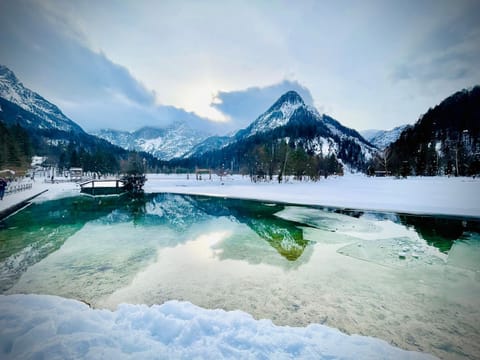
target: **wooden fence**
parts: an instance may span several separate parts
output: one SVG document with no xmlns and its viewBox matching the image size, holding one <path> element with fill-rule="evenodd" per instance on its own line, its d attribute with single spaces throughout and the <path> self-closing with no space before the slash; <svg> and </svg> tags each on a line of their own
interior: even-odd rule
<svg viewBox="0 0 480 360">
<path fill-rule="evenodd" d="M 22 191 L 28 190 L 32 188 L 32 183 L 19 183 L 21 184 L 9 183 L 7 187 L 5 193 L 5 195 L 7 195 L 15 193 Z"/>
</svg>

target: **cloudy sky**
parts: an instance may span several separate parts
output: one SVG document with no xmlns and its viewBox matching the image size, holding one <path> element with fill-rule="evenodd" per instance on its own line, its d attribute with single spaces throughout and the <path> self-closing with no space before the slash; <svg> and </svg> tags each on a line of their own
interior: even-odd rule
<svg viewBox="0 0 480 360">
<path fill-rule="evenodd" d="M 244 127 L 264 111 L 284 92 L 294 89 L 311 105 L 337 119 L 345 125 L 360 130 L 373 128 L 386 129 L 402 124 L 415 122 L 421 114 L 454 92 L 480 83 L 480 0 L 330 1 L 262 1 L 236 0 L 202 1 L 52 0 L 0 0 L 0 63 L 8 66 L 24 84 L 58 105 L 69 116 L 87 130 L 105 127 L 132 130 L 144 125 L 162 126 L 180 118 L 211 132 L 223 133 Z"/>
</svg>

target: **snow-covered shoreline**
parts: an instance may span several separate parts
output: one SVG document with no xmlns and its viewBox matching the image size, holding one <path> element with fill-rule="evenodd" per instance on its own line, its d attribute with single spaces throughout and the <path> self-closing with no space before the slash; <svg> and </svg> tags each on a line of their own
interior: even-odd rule
<svg viewBox="0 0 480 360">
<path fill-rule="evenodd" d="M 214 175 L 211 180 L 195 180 L 195 176 L 179 175 L 150 174 L 144 190 L 149 193 L 162 192 L 248 199 L 296 204 L 346 208 L 416 214 L 474 217 L 480 217 L 480 179 L 466 178 L 430 177 L 412 177 L 405 179 L 367 177 L 363 175 L 354 175 L 350 174 L 342 177 L 331 177 L 315 182 L 291 181 L 287 183 L 266 182 L 252 183 L 247 176 L 243 177 L 238 175 L 220 178 Z"/>
<path fill-rule="evenodd" d="M 196 180 L 193 174 L 169 174 L 148 174 L 144 191 L 148 193 L 168 193 L 236 198 L 304 205 L 310 205 L 413 214 L 438 215 L 466 217 L 480 217 L 480 178 L 452 177 L 410 177 L 406 179 L 368 177 L 361 174 L 348 174 L 342 177 L 331 177 L 315 182 L 293 180 L 280 184 L 274 181 L 253 183 L 248 176 L 235 175 L 221 178 L 214 174 L 210 181 L 204 174 L 204 180 Z M 79 194 L 79 187 L 74 183 L 47 183 L 40 181 L 34 184 L 31 192 L 48 189 L 46 192 L 34 200 L 38 202 Z M 5 197 L 0 206 L 15 202 L 17 197 L 21 197 L 23 192 Z"/>
<path fill-rule="evenodd" d="M 435 359 L 431 355 L 399 349 L 382 340 L 370 337 L 344 334 L 337 330 L 320 324 L 314 324 L 304 327 L 275 326 L 270 320 L 255 320 L 249 314 L 239 311 L 209 310 L 198 307 L 188 302 L 170 301 L 161 305 L 150 306 L 122 304 L 115 311 L 92 309 L 79 301 L 44 295 L 0 295 L 0 352 L 2 359 L 26 359 L 37 358 L 60 359 L 205 359 L 377 359 Z"/>
</svg>

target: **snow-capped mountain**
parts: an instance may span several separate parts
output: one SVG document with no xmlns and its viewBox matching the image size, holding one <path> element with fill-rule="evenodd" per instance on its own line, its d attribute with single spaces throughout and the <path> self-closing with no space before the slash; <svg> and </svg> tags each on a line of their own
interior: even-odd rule
<svg viewBox="0 0 480 360">
<path fill-rule="evenodd" d="M 302 147 L 307 153 L 320 155 L 324 157 L 333 154 L 344 163 L 356 168 L 360 167 L 373 156 L 377 150 L 370 144 L 356 131 L 343 126 L 339 122 L 325 114 L 321 114 L 314 108 L 305 104 L 299 94 L 293 91 L 289 91 L 280 97 L 266 112 L 262 114 L 246 128 L 239 131 L 231 137 L 215 138 L 209 138 L 195 147 L 188 157 L 198 158 L 213 151 L 222 149 L 222 153 L 237 153 L 242 149 L 246 149 L 245 143 L 255 144 L 274 140 L 285 141 L 294 147 Z"/>
<path fill-rule="evenodd" d="M 403 125 L 394 128 L 390 130 L 375 130 L 373 129 L 360 132 L 363 137 L 368 141 L 379 149 L 383 149 L 387 147 L 398 139 L 403 130 L 405 130 L 409 125 Z"/>
<path fill-rule="evenodd" d="M 245 129 L 239 132 L 237 136 L 248 137 L 260 133 L 264 133 L 273 129 L 286 125 L 290 120 L 293 114 L 298 108 L 306 106 L 302 98 L 294 91 L 289 91 L 280 97 L 266 112 L 261 115 L 249 126 Z"/>
<path fill-rule="evenodd" d="M 368 160 L 376 150 L 368 144 L 362 136 L 354 130 L 343 126 L 339 122 L 325 114 L 321 114 L 314 108 L 305 104 L 299 94 L 294 91 L 289 91 L 280 97 L 266 112 L 261 115 L 247 128 L 238 132 L 235 136 L 237 140 L 247 138 L 258 134 L 272 132 L 283 133 L 284 137 L 292 141 L 297 145 L 301 143 L 305 150 L 311 152 L 325 156 L 333 153 L 340 159 L 346 163 L 355 163 L 361 160 Z M 346 149 L 353 146 L 357 148 Z"/>
<path fill-rule="evenodd" d="M 122 163 L 129 157 L 127 151 L 93 135 L 88 134 L 76 123 L 64 115 L 60 109 L 35 92 L 25 87 L 17 78 L 13 72 L 6 67 L 0 65 L 0 136 L 0 142 L 4 141 L 7 146 L 4 152 L 0 151 L 0 163 L 19 168 L 26 167 L 30 164 L 30 156 L 35 155 L 46 158 L 48 163 L 57 165 L 61 168 L 81 167 L 86 171 L 93 171 L 103 173 L 118 172 Z M 150 164 L 156 162 L 152 157 L 142 155 Z"/>
<path fill-rule="evenodd" d="M 190 152 L 195 146 L 205 140 L 209 135 L 202 132 L 191 128 L 185 121 L 177 121 L 164 128 L 144 127 L 138 130 L 131 132 L 120 131 L 108 129 L 103 129 L 93 134 L 125 149 L 130 150 L 143 151 L 149 153 L 162 160 L 170 160 L 174 158 L 179 158 Z"/>
<path fill-rule="evenodd" d="M 24 126 L 34 127 L 38 129 L 49 129 L 53 128 L 59 130 L 69 132 L 83 132 L 80 126 L 64 115 L 58 107 L 51 103 L 35 92 L 27 88 L 20 82 L 12 71 L 4 65 L 0 65 L 0 97 L 18 106 L 22 109 L 36 116 L 36 121 L 27 122 Z"/>
<path fill-rule="evenodd" d="M 210 136 L 190 149 L 190 150 L 183 155 L 183 158 L 187 158 L 195 156 L 199 156 L 210 151 L 214 151 L 222 148 L 235 141 L 233 136 Z"/>
</svg>

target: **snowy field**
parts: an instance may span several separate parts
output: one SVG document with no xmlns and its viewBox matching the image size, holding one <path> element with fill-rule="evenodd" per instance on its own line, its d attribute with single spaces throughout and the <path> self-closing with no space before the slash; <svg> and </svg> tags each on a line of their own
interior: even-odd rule
<svg viewBox="0 0 480 360">
<path fill-rule="evenodd" d="M 204 175 L 204 180 L 195 180 L 195 174 L 181 175 L 149 174 L 145 187 L 146 193 L 158 193 L 162 192 L 182 194 L 190 194 L 284 202 L 294 204 L 314 205 L 415 214 L 426 214 L 480 217 L 480 178 L 450 177 L 411 177 L 404 179 L 367 177 L 359 174 L 348 174 L 342 177 L 331 177 L 315 182 L 300 182 L 291 180 L 286 183 L 279 184 L 274 181 L 253 183 L 247 176 L 235 175 L 221 178 L 212 174 L 212 180 L 208 180 L 208 175 Z M 47 192 L 38 197 L 35 201 L 44 201 L 66 196 L 77 195 L 80 189 L 75 183 L 46 183 L 39 179 L 28 192 L 22 192 L 7 196 L 0 203 L 0 209 L 13 204 L 21 197 L 30 196 L 48 188 Z"/>
<path fill-rule="evenodd" d="M 404 351 L 379 339 L 354 335 L 349 336 L 329 327 L 317 324 L 297 328 L 273 325 L 270 320 L 255 320 L 248 314 L 239 311 L 207 310 L 185 302 L 171 301 L 159 306 L 131 305 L 120 305 L 115 311 L 92 309 L 80 302 L 57 297 L 33 295 L 0 295 L 0 359 L 17 359 L 44 358 L 52 359 L 75 358 L 105 359 L 118 358 L 185 358 L 298 359 L 402 359 L 431 358 L 430 355 Z M 405 180 L 389 178 L 370 178 L 360 175 L 326 178 L 318 182 L 252 183 L 248 177 L 236 176 L 197 181 L 193 175 L 148 175 L 145 192 L 164 192 L 264 200 L 290 203 L 401 212 L 417 214 L 437 214 L 472 217 L 480 217 L 480 180 L 469 178 L 409 178 Z M 48 184 L 38 182 L 32 190 L 45 189 L 50 190 L 34 200 L 38 202 L 79 194 L 79 187 L 72 183 Z M 6 198 L 3 205 L 22 195 L 14 194 Z"/>
<path fill-rule="evenodd" d="M 290 181 L 286 183 L 279 184 L 275 182 L 252 183 L 247 176 L 243 177 L 238 175 L 221 178 L 213 175 L 211 180 L 195 181 L 195 175 L 189 175 L 189 179 L 184 175 L 149 175 L 145 188 L 145 192 L 165 192 L 183 194 L 191 194 L 275 201 L 295 204 L 316 205 L 347 208 L 417 214 L 454 215 L 472 217 L 480 217 L 480 178 L 412 177 L 406 179 L 384 178 L 378 178 L 349 174 L 342 177 L 331 177 L 315 182 L 306 182 Z M 208 174 L 203 176 L 208 179 Z"/>
</svg>

